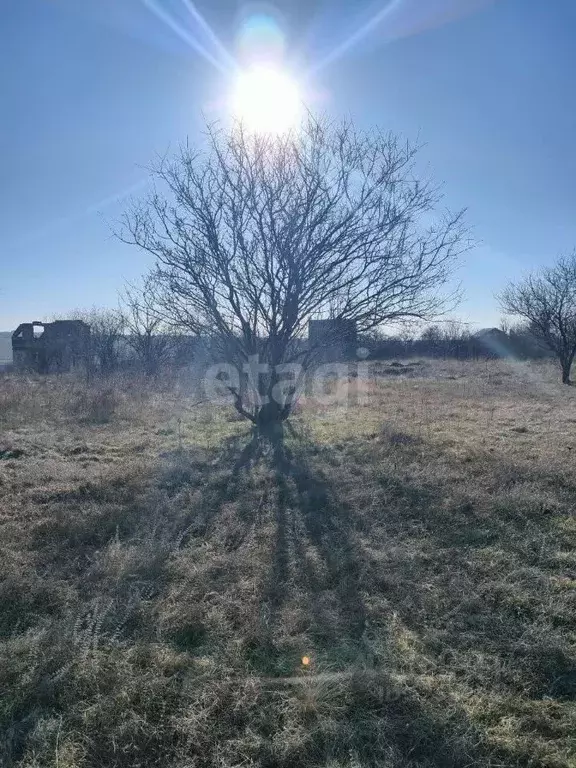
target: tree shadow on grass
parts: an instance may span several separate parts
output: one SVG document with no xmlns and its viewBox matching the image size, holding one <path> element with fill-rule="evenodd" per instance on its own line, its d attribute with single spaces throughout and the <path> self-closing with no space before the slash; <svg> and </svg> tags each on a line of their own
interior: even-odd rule
<svg viewBox="0 0 576 768">
<path fill-rule="evenodd" d="M 335 496 L 334 491 L 320 473 L 314 472 L 306 460 L 304 452 L 296 451 L 284 446 L 274 454 L 274 469 L 278 493 L 277 516 L 277 538 L 274 565 L 273 583 L 281 590 L 288 580 L 289 552 L 293 554 L 296 579 L 301 579 L 313 602 L 325 590 L 332 590 L 338 599 L 339 622 L 335 628 L 333 615 L 326 616 L 318 599 L 312 612 L 316 633 L 327 639 L 333 637 L 335 631 L 345 634 L 346 638 L 355 643 L 361 642 L 366 626 L 366 614 L 360 588 L 360 557 L 354 537 L 355 521 L 352 510 Z M 305 552 L 310 545 L 319 557 L 322 574 L 311 563 Z"/>
<path fill-rule="evenodd" d="M 511 667 L 511 642 L 525 632 L 528 619 L 520 614 L 518 600 L 499 586 L 493 604 L 477 598 L 477 574 L 470 573 L 470 560 L 479 549 L 496 545 L 516 557 L 513 531 L 522 536 L 525 525 L 513 509 L 508 515 L 491 514 L 466 503 L 466 491 L 458 494 L 427 465 L 425 474 L 417 470 L 426 460 L 426 444 L 399 440 L 392 445 L 351 440 L 339 448 L 323 448 L 294 432 L 288 441 L 271 446 L 253 435 L 243 444 L 235 438 L 210 465 L 216 473 L 202 502 L 212 519 L 209 535 L 216 534 L 227 550 L 233 551 L 248 541 L 246 554 L 249 558 L 253 532 L 258 529 L 259 496 L 269 494 L 261 514 L 271 534 L 265 546 L 270 548 L 270 561 L 262 560 L 263 581 L 258 581 L 265 618 L 247 628 L 252 634 L 243 647 L 246 663 L 262 679 L 282 687 L 284 677 L 293 675 L 295 638 L 300 632 L 318 653 L 319 669 L 337 670 L 348 682 L 358 670 L 370 672 L 365 683 L 343 694 L 337 718 L 339 753 L 356 752 L 362 765 L 382 764 L 387 758 L 380 749 L 384 740 L 397 755 L 390 766 L 522 766 L 529 762 L 519 746 L 509 753 L 495 748 L 446 688 L 443 672 L 471 675 L 473 680 L 484 673 L 466 667 L 476 651 L 490 658 L 498 675 Z M 376 630 L 370 622 L 374 609 L 368 598 L 387 604 L 381 620 L 394 613 L 401 627 L 409 631 L 424 654 L 439 665 L 438 687 L 420 689 L 417 674 L 392 703 L 381 692 L 383 670 L 405 669 L 405 659 L 393 627 Z M 534 673 L 534 663 L 528 658 L 522 670 L 509 679 L 482 681 L 483 695 L 489 696 L 491 685 L 512 693 Z M 281 626 L 293 605 L 302 607 L 303 624 L 292 639 Z M 332 733 L 314 735 L 310 750 L 322 750 L 322 740 L 336 739 Z M 540 674 L 548 678 L 560 668 L 556 660 Z M 564 688 L 571 693 L 571 666 L 562 679 Z M 372 509 L 361 504 L 373 490 L 376 502 Z M 506 637 L 502 638 L 502 618 L 506 618 Z M 383 460 L 394 450 L 396 457 L 392 462 Z M 404 466 L 416 466 L 415 474 L 404 470 Z M 544 683 L 541 692 L 555 695 Z M 232 513 L 222 512 L 232 502 Z M 463 581 L 457 581 L 460 567 Z"/>
<path fill-rule="evenodd" d="M 363 568 L 356 580 L 356 595 L 384 593 L 387 602 L 408 629 L 414 632 L 433 659 L 437 657 L 439 632 L 444 638 L 439 653 L 458 657 L 458 674 L 477 674 L 461 665 L 475 654 L 491 659 L 493 679 L 484 682 L 512 693 L 559 699 L 573 699 L 576 666 L 567 630 L 574 629 L 573 601 L 549 588 L 550 558 L 558 547 L 570 550 L 571 535 L 557 530 L 554 517 L 541 510 L 539 499 L 528 502 L 526 496 L 499 496 L 497 491 L 483 498 L 465 488 L 455 489 L 441 476 L 435 478 L 433 466 L 427 468 L 426 480 L 416 468 L 413 480 L 408 473 L 378 467 L 380 447 L 353 440 L 346 447 L 346 464 L 373 464 L 375 470 L 364 481 L 382 492 L 378 503 L 368 512 L 357 504 L 351 511 L 326 481 L 317 491 L 318 474 L 303 471 L 304 455 L 318 454 L 318 447 L 302 441 L 300 459 L 291 459 L 292 476 L 303 500 L 317 499 L 318 504 L 301 505 L 305 515 L 312 515 L 311 540 L 316 530 L 338 530 L 338 520 L 353 542 L 355 530 L 368 548 L 352 555 Z M 426 446 L 406 444 L 397 455 L 400 466 L 426 463 Z M 315 505 L 335 516 L 331 522 L 312 514 Z M 339 539 L 331 537 L 331 544 L 337 552 Z M 498 563 L 487 572 L 486 561 Z M 563 514 L 572 514 L 569 507 L 565 505 Z M 543 551 L 544 542 L 551 552 Z"/>
<path fill-rule="evenodd" d="M 461 705 L 448 694 L 417 682 L 399 683 L 385 673 L 361 673 L 351 678 L 346 697 L 346 705 L 340 713 L 338 727 L 334 729 L 337 735 L 330 747 L 343 755 L 354 755 L 357 764 L 364 766 L 390 766 L 394 768 L 493 768 L 497 766 L 523 768 L 536 764 L 520 747 L 515 751 L 506 746 L 491 743 L 482 729 L 473 723 Z"/>
<path fill-rule="evenodd" d="M 237 435 L 229 439 L 220 450 L 209 454 L 199 463 L 182 450 L 168 457 L 162 470 L 158 487 L 162 490 L 166 490 L 172 498 L 191 489 L 199 489 L 202 495 L 200 505 L 189 504 L 188 499 L 184 497 L 185 513 L 180 516 L 173 537 L 180 549 L 188 545 L 191 539 L 209 536 L 223 506 L 228 503 L 237 503 L 239 507 L 238 513 L 247 534 L 254 522 L 252 511 L 254 506 L 245 503 L 246 485 L 251 476 L 251 471 L 262 457 L 264 450 L 262 442 L 252 430 L 249 434 Z M 242 542 L 237 541 L 237 547 Z"/>
<path fill-rule="evenodd" d="M 367 634 L 367 612 L 363 596 L 368 587 L 363 581 L 363 557 L 356 536 L 360 523 L 354 510 L 337 495 L 338 491 L 308 460 L 319 448 L 299 436 L 292 447 L 278 445 L 273 454 L 273 468 L 278 494 L 276 509 L 276 533 L 269 585 L 265 597 L 272 604 L 273 621 L 279 622 L 282 605 L 289 598 L 294 580 L 305 590 L 310 606 L 310 633 L 324 649 L 344 645 L 353 651 L 343 677 L 342 705 L 328 735 L 312 731 L 309 757 L 318 749 L 329 749 L 335 757 L 355 755 L 362 766 L 388 764 L 395 766 L 427 766 L 431 768 L 468 768 L 472 766 L 527 766 L 530 758 L 520 752 L 510 752 L 504 747 L 495 747 L 450 694 L 434 688 L 419 688 L 419 683 L 396 683 L 371 655 Z M 328 591 L 337 597 L 337 609 L 326 610 L 322 597 Z M 307 553 L 310 548 L 316 553 L 312 564 Z"/>
</svg>

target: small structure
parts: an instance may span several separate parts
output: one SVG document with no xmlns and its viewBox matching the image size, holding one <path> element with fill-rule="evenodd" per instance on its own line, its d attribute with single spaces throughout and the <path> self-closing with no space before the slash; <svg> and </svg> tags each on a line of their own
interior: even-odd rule
<svg viewBox="0 0 576 768">
<path fill-rule="evenodd" d="M 510 340 L 507 334 L 497 328 L 485 328 L 478 331 L 472 337 L 475 348 L 476 356 L 492 358 L 502 358 L 515 357 L 511 348 Z"/>
<path fill-rule="evenodd" d="M 310 320 L 308 328 L 308 341 L 309 349 L 313 350 L 318 359 L 330 362 L 341 362 L 355 358 L 357 343 L 357 332 L 355 320 L 333 319 L 323 319 L 321 320 Z"/>
<path fill-rule="evenodd" d="M 73 367 L 88 364 L 90 345 L 90 326 L 80 320 L 59 320 L 51 323 L 44 323 L 36 321 L 19 325 L 12 335 L 13 364 L 16 370 L 26 370 L 41 373 L 70 371 Z"/>
</svg>

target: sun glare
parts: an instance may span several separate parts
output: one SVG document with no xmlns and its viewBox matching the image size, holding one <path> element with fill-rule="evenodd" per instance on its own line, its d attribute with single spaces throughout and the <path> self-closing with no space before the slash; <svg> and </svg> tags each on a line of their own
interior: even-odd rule
<svg viewBox="0 0 576 768">
<path fill-rule="evenodd" d="M 240 119 L 249 130 L 260 133 L 280 134 L 297 125 L 301 109 L 301 94 L 297 83 L 287 72 L 268 66 L 255 66 L 238 74 L 233 97 L 232 109 L 235 118 Z"/>
</svg>

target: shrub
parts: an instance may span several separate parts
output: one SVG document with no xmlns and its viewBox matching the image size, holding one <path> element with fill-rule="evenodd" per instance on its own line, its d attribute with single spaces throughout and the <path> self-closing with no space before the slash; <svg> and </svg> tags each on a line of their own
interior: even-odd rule
<svg viewBox="0 0 576 768">
<path fill-rule="evenodd" d="M 76 413 L 83 422 L 94 424 L 102 424 L 109 423 L 113 418 L 116 413 L 119 403 L 118 395 L 112 387 L 98 388 L 94 389 L 86 389 L 78 393 L 72 410 Z"/>
</svg>

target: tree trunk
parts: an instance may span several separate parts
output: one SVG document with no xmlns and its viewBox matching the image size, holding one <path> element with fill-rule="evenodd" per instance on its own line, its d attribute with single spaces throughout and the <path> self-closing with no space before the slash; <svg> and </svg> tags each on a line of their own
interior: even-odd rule
<svg viewBox="0 0 576 768">
<path fill-rule="evenodd" d="M 273 443 L 277 443 L 282 441 L 284 436 L 284 421 L 286 417 L 281 406 L 275 402 L 271 401 L 260 408 L 256 418 L 256 425 L 260 434 L 268 439 Z"/>
<path fill-rule="evenodd" d="M 568 360 L 562 361 L 562 383 L 566 385 L 571 385 L 571 381 L 570 377 L 573 359 L 571 356 Z"/>
</svg>

